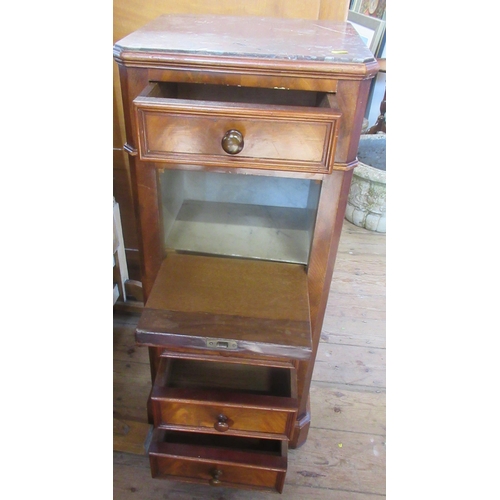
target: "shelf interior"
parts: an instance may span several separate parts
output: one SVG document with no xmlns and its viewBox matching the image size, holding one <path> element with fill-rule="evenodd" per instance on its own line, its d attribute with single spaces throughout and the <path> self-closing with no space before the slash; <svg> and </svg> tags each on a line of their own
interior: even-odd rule
<svg viewBox="0 0 500 500">
<path fill-rule="evenodd" d="M 184 99 L 196 101 L 205 101 L 269 105 L 315 107 L 321 106 L 327 93 L 307 90 L 293 90 L 285 88 L 276 88 L 250 87 L 230 85 L 224 85 L 177 82 L 156 82 L 152 96 L 162 98 L 169 98 Z"/>
<path fill-rule="evenodd" d="M 232 450 L 267 453 L 279 456 L 281 455 L 282 442 L 278 440 L 231 436 L 215 435 L 189 432 L 185 433 L 157 429 L 155 434 L 156 442 L 163 443 L 188 445 L 215 448 L 220 448 Z"/>
<path fill-rule="evenodd" d="M 165 381 L 165 386 L 174 388 L 210 390 L 211 389 L 236 391 L 242 393 L 286 397 L 291 397 L 290 369 L 275 367 L 206 361 L 170 358 L 167 367 L 168 376 Z"/>
<path fill-rule="evenodd" d="M 305 179 L 259 176 L 245 176 L 197 171 L 163 170 L 159 175 L 161 205 L 165 249 L 190 252 L 296 263 L 307 265 L 311 245 L 321 183 Z"/>
</svg>

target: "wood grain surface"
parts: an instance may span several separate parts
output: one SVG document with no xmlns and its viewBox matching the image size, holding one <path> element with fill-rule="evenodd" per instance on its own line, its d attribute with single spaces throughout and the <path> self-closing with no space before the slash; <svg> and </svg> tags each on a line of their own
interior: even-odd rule
<svg viewBox="0 0 500 500">
<path fill-rule="evenodd" d="M 386 430 L 385 407 L 385 235 L 368 231 L 344 221 L 330 296 L 318 350 L 318 361 L 313 374 L 310 393 L 311 423 L 308 439 L 302 447 L 288 452 L 288 468 L 282 498 L 290 500 L 380 500 L 385 497 L 385 438 Z M 134 332 L 139 317 L 116 314 L 114 322 L 114 414 L 116 423 L 114 437 L 114 495 L 119 500 L 134 500 L 140 497 L 149 500 L 163 500 L 167 498 L 183 500 L 269 500 L 277 498 L 276 493 L 236 490 L 152 479 L 149 463 L 145 450 L 150 429 L 147 419 L 146 405 L 151 385 L 148 351 L 135 345 Z"/>
<path fill-rule="evenodd" d="M 244 16 L 258 16 L 288 18 L 336 20 L 346 21 L 350 0 L 311 0 L 307 2 L 300 0 L 261 0 L 250 2 L 243 0 L 219 0 L 215 2 L 208 2 L 204 0 L 164 0 L 160 2 L 145 2 L 141 0 L 114 0 L 113 5 L 113 43 L 123 38 L 137 29 L 161 15 L 166 13 L 213 14 Z M 114 180 L 113 191 L 122 211 L 125 241 L 128 251 L 127 259 L 138 267 L 138 249 L 136 220 L 133 211 L 133 202 L 130 195 L 131 191 L 128 157 L 123 150 L 126 139 L 120 86 L 117 65 L 110 60 L 113 67 L 113 140 L 114 154 L 113 158 Z"/>
<path fill-rule="evenodd" d="M 255 260 L 212 257 L 188 254 L 168 253 L 162 264 L 137 328 L 137 340 L 145 345 L 167 346 L 172 345 L 190 348 L 208 348 L 207 339 L 227 339 L 237 341 L 237 351 L 259 350 L 265 355 L 287 355 L 293 358 L 307 358 L 311 351 L 311 342 L 307 280 L 304 266 Z"/>
</svg>

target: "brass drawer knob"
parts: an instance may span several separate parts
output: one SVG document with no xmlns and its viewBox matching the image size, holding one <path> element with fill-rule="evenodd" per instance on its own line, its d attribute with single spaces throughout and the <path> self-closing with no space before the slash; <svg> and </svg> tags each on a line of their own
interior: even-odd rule
<svg viewBox="0 0 500 500">
<path fill-rule="evenodd" d="M 221 143 L 223 150 L 227 153 L 232 155 L 237 154 L 242 151 L 244 145 L 244 141 L 242 133 L 235 129 L 231 129 L 226 132 L 223 137 Z"/>
<path fill-rule="evenodd" d="M 214 486 L 218 486 L 223 482 L 218 478 L 223 474 L 221 470 L 217 469 L 216 469 L 211 472 L 212 477 L 209 481 L 209 485 Z"/>
<path fill-rule="evenodd" d="M 215 430 L 219 431 L 220 432 L 224 432 L 228 430 L 229 428 L 228 419 L 225 415 L 221 414 L 217 415 L 217 420 L 214 425 Z"/>
</svg>

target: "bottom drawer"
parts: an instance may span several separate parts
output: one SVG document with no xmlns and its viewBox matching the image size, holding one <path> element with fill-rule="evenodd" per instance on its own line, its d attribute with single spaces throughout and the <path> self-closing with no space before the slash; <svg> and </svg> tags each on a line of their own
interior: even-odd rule
<svg viewBox="0 0 500 500">
<path fill-rule="evenodd" d="M 206 434 L 175 432 L 155 429 L 149 451 L 152 475 L 156 478 L 169 478 L 191 482 L 204 483 L 211 486 L 229 486 L 282 491 L 287 467 L 287 441 L 247 438 Z"/>
</svg>

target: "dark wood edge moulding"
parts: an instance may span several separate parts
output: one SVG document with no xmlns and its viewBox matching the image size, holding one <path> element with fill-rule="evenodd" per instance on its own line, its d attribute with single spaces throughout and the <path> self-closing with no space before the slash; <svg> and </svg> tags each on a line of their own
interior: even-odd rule
<svg viewBox="0 0 500 500">
<path fill-rule="evenodd" d="M 183 156 L 183 162 L 178 159 L 172 158 L 171 164 L 157 160 L 147 163 L 157 163 L 156 167 L 158 170 L 167 169 L 177 169 L 179 164 L 183 164 L 183 169 L 188 170 L 203 170 L 216 171 L 212 166 L 205 167 L 196 164 L 196 160 L 193 158 L 187 159 L 187 154 Z M 217 171 L 222 171 L 230 172 L 236 168 L 243 172 L 248 171 L 248 173 L 256 173 L 255 170 L 268 170 L 265 166 L 261 169 L 249 166 L 247 160 L 246 165 L 241 165 L 234 164 L 229 167 L 225 166 L 217 165 Z M 348 163 L 334 163 L 330 171 L 349 171 L 354 169 L 359 163 L 357 159 Z M 308 178 L 321 180 L 326 171 L 312 172 L 303 170 L 295 169 L 293 171 L 289 170 L 285 170 L 284 173 L 293 173 L 306 174 Z M 139 155 L 138 149 L 132 146 L 126 142 L 123 149 L 132 157 L 138 157 Z M 214 167 L 217 162 L 213 162 Z M 262 175 L 261 171 L 258 175 Z"/>
<path fill-rule="evenodd" d="M 214 57 L 158 52 L 152 52 L 131 51 L 115 45 L 113 51 L 114 59 L 120 64 L 127 67 L 131 67 L 191 72 L 195 71 L 215 73 L 224 73 L 275 77 L 278 71 L 281 77 L 329 79 L 338 80 L 342 79 L 357 80 L 370 79 L 379 71 L 379 63 L 375 57 L 362 61 L 321 61 L 293 60 L 289 61 L 272 59 L 268 61 L 261 59 L 221 56 Z"/>
</svg>

